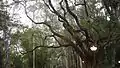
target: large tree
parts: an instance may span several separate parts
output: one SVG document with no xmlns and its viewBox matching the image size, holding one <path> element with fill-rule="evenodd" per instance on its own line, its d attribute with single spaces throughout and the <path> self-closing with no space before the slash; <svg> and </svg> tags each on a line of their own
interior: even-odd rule
<svg viewBox="0 0 120 68">
<path fill-rule="evenodd" d="M 48 37 L 52 37 L 58 42 L 59 46 L 50 46 L 54 48 L 65 47 L 71 46 L 81 58 L 84 63 L 86 68 L 100 68 L 103 62 L 105 55 L 109 53 L 111 51 L 112 55 L 115 55 L 115 47 L 118 46 L 120 37 L 119 36 L 120 31 L 119 33 L 120 26 L 119 21 L 120 1 L 118 0 L 92 0 L 94 1 L 88 0 L 59 0 L 54 2 L 54 0 L 43 0 L 42 3 L 38 2 L 38 3 L 43 4 L 41 8 L 43 7 L 46 8 L 47 6 L 47 9 L 42 10 L 44 11 L 45 21 L 41 22 L 34 21 L 28 14 L 27 11 L 26 4 L 22 4 L 24 6 L 26 15 L 33 23 L 38 24 L 43 24 L 47 26 L 52 34 L 45 37 L 45 39 Z M 90 50 L 91 45 L 92 46 L 96 46 L 97 48 L 98 49 L 94 52 Z M 112 57 L 112 59 L 113 61 L 110 60 L 113 65 L 111 66 L 114 67 L 115 67 L 115 63 L 114 58 L 116 57 Z M 26 1 L 24 2 L 26 3 Z M 42 45 L 41 47 L 43 47 Z M 107 52 L 108 50 L 109 52 Z M 37 14 L 38 16 L 38 13 Z"/>
</svg>

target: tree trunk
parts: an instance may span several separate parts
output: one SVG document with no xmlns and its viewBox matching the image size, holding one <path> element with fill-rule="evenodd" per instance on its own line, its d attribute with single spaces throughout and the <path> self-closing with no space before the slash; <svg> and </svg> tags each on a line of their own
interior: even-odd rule
<svg viewBox="0 0 120 68">
<path fill-rule="evenodd" d="M 3 30 L 4 34 L 4 40 L 5 52 L 5 68 L 10 68 L 10 47 L 9 49 L 10 45 L 10 37 L 8 32 L 10 32 L 6 29 Z"/>
<path fill-rule="evenodd" d="M 88 62 L 84 62 L 83 65 L 84 67 L 82 68 L 100 68 L 100 67 L 99 63 L 94 62 L 90 61 L 86 61 Z"/>
<path fill-rule="evenodd" d="M 1 47 L 0 50 L 0 68 L 2 68 L 2 58 Z"/>
</svg>

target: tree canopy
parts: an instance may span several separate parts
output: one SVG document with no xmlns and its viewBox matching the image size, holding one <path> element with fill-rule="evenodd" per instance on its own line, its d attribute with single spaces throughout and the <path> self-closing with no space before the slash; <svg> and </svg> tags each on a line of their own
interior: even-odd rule
<svg viewBox="0 0 120 68">
<path fill-rule="evenodd" d="M 16 32 L 11 34 L 10 38 L 11 42 L 11 48 L 17 47 L 18 50 L 13 50 L 14 53 L 19 50 L 19 55 L 16 55 L 15 59 L 16 57 L 20 59 L 19 60 L 13 61 L 14 62 L 27 63 L 27 65 L 24 65 L 30 68 L 34 68 L 40 65 L 43 68 L 62 68 L 92 68 L 96 68 L 107 67 L 112 68 L 119 67 L 119 62 L 118 64 L 119 59 L 118 54 L 119 54 L 120 34 L 120 12 L 119 14 L 120 8 L 120 1 L 118 0 L 35 0 L 37 1 L 31 0 L 14 0 L 12 4 L 10 5 L 15 5 L 15 6 L 23 8 L 26 16 L 32 23 L 32 28 L 29 28 L 23 27 L 20 29 L 16 30 Z M 94 51 L 91 50 L 91 47 L 96 47 L 96 50 Z M 68 64 L 70 61 L 70 67 Z M 55 56 L 55 55 L 59 55 L 60 56 Z M 0 20 L 2 20 L 2 16 L 1 18 Z M 25 59 L 21 59 L 20 58 L 23 58 Z M 21 61 L 24 60 L 24 62 Z M 6 24 L 4 27 L 5 28 Z M 11 53 L 12 55 L 12 50 Z M 58 59 L 53 59 L 56 58 Z M 71 64 L 74 63 L 73 65 Z"/>
</svg>

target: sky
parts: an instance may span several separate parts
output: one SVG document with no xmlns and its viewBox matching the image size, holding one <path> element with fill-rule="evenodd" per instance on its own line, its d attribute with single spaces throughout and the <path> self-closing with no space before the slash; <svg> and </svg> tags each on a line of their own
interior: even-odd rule
<svg viewBox="0 0 120 68">
<path fill-rule="evenodd" d="M 8 10 L 9 14 L 10 12 L 10 16 L 12 16 L 14 18 L 20 18 L 18 19 L 22 22 L 20 23 L 23 24 L 27 26 L 28 25 L 30 27 L 32 27 L 32 23 L 27 17 L 25 13 L 24 8 L 21 4 L 17 5 L 18 4 L 14 4 L 11 6 L 10 7 Z M 8 3 L 9 4 L 15 3 L 12 1 L 14 0 L 9 0 Z M 30 2 L 32 3 L 28 3 L 32 5 L 33 2 Z M 32 15 L 31 13 L 30 17 L 34 16 Z"/>
<path fill-rule="evenodd" d="M 21 5 L 19 5 L 13 4 L 9 10 L 8 10 L 12 17 L 15 18 L 20 18 L 21 23 L 25 25 L 29 25 L 27 26 L 32 27 L 32 23 L 27 17 L 25 13 L 25 10 L 23 6 Z M 41 9 L 41 11 L 39 11 L 39 15 L 36 16 L 40 16 L 38 18 L 39 20 L 37 21 L 44 21 L 44 13 Z M 36 0 L 31 1 L 27 2 L 27 5 L 30 6 L 30 4 L 32 8 L 33 6 L 31 5 L 34 5 Z M 8 4 L 11 4 L 15 2 L 12 0 L 7 0 L 8 1 Z M 33 12 L 29 12 L 29 15 L 32 19 L 33 17 Z M 52 0 L 53 5 L 55 6 L 57 4 L 53 3 L 57 1 L 56 0 Z M 5 0 L 3 0 L 5 1 L 7 1 Z M 31 11 L 30 9 L 29 11 Z M 16 16 L 16 14 L 17 14 L 17 15 Z"/>
<path fill-rule="evenodd" d="M 9 14 L 10 12 L 10 16 L 12 16 L 14 18 L 21 18 L 19 19 L 21 22 L 21 24 L 28 25 L 26 26 L 32 27 L 32 23 L 27 17 L 25 13 L 25 10 L 23 6 L 19 4 L 20 5 L 14 4 L 13 5 L 14 1 L 12 0 L 2 0 L 5 1 L 3 2 L 8 1 L 9 6 L 11 4 L 12 4 L 8 10 Z M 40 10 L 38 14 L 40 14 L 36 16 L 40 16 L 38 18 L 39 20 L 37 21 L 44 21 L 44 13 L 41 9 L 41 12 Z M 34 3 L 35 5 L 35 0 L 27 2 L 27 5 L 30 6 L 31 4 L 31 7 Z M 29 15 L 32 19 L 33 17 L 33 12 L 29 12 Z M 54 6 L 58 4 L 54 3 L 56 2 L 56 0 L 52 0 L 52 2 Z M 30 9 L 29 11 L 31 11 Z M 20 1 L 21 0 L 19 0 L 19 1 Z"/>
<path fill-rule="evenodd" d="M 24 8 L 22 5 L 18 5 L 14 4 L 12 5 L 10 10 L 7 10 L 10 12 L 11 16 L 15 17 L 16 19 L 16 17 L 20 18 L 21 23 L 25 25 L 29 25 L 27 26 L 32 27 L 32 23 L 27 17 L 25 13 Z M 35 5 L 35 1 L 31 1 L 26 4 L 30 6 L 31 4 L 31 7 L 34 3 Z M 29 15 L 32 19 L 33 17 L 33 12 L 29 12 Z M 8 4 L 11 4 L 15 1 L 12 0 L 8 0 Z M 39 16 L 41 15 L 42 16 L 43 15 L 44 16 L 44 12 L 42 11 L 39 12 Z M 95 5 L 99 7 L 96 8 L 99 8 L 103 5 L 99 3 Z M 54 3 L 56 2 L 56 0 L 52 0 L 52 2 L 54 6 L 58 4 Z M 44 17 L 40 17 L 37 18 L 41 21 L 42 20 L 43 22 L 44 18 L 43 20 Z M 5 1 L 7 0 L 3 0 Z M 102 10 L 102 12 L 103 12 L 103 11 Z M 18 15 L 15 15 L 16 14 Z M 108 17 L 108 19 L 109 19 L 109 18 Z"/>
</svg>

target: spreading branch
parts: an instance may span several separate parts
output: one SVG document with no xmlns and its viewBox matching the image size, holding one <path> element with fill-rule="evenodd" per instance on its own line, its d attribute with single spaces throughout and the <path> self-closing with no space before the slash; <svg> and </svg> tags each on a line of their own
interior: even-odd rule
<svg viewBox="0 0 120 68">
<path fill-rule="evenodd" d="M 65 0 L 66 6 L 66 8 L 70 15 L 72 15 L 80 29 L 81 29 L 81 25 L 80 25 L 78 17 L 71 11 L 67 0 Z"/>
<path fill-rule="evenodd" d="M 41 47 L 46 48 L 59 48 L 64 47 L 68 47 L 70 45 L 58 46 L 43 46 L 39 45 L 41 46 L 37 46 L 33 49 L 24 53 L 20 53 L 23 54 L 27 54 L 34 51 L 39 48 Z"/>
</svg>

